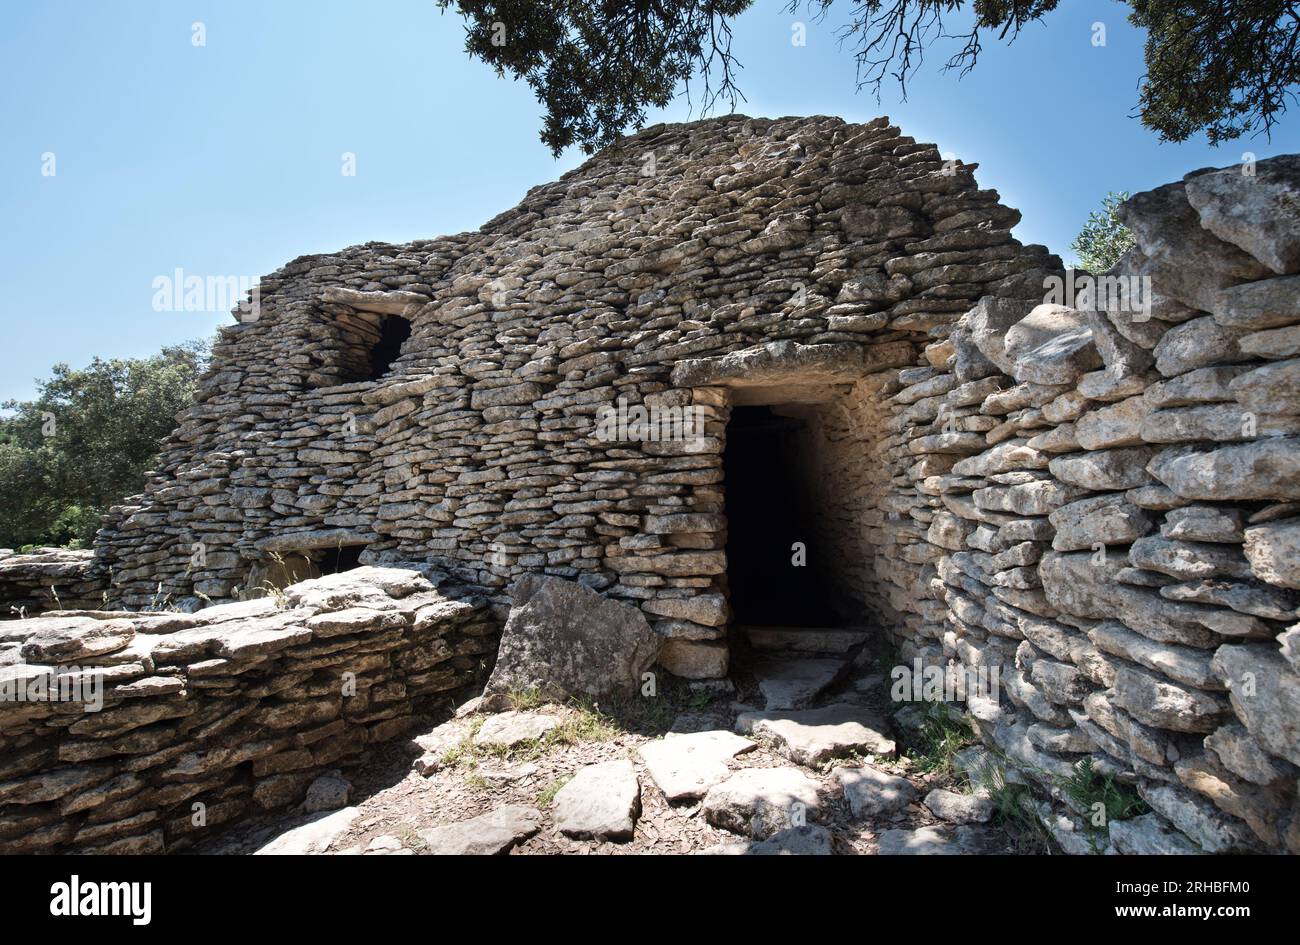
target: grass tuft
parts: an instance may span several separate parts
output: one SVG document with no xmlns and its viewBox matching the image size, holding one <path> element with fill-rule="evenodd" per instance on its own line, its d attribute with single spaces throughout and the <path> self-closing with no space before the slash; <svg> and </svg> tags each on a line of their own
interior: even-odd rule
<svg viewBox="0 0 1300 945">
<path fill-rule="evenodd" d="M 536 805 L 540 808 L 545 808 L 550 806 L 558 793 L 574 776 L 570 774 L 556 778 L 546 786 L 539 790 L 536 799 Z"/>
<path fill-rule="evenodd" d="M 920 772 L 952 776 L 954 769 L 953 758 L 959 750 L 978 741 L 974 731 L 968 722 L 952 714 L 945 703 L 925 703 L 923 715 L 913 760 Z"/>
</svg>

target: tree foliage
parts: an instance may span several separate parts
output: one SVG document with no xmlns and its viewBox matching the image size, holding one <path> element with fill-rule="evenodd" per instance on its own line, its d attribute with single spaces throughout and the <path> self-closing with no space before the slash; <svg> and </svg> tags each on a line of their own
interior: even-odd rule
<svg viewBox="0 0 1300 945">
<path fill-rule="evenodd" d="M 466 52 L 492 66 L 499 74 L 525 80 L 547 110 L 540 139 L 556 154 L 576 142 L 588 154 L 613 141 L 628 127 L 643 124 L 646 107 L 666 107 L 676 93 L 679 82 L 689 87 L 693 79 L 703 84 L 701 106 L 706 111 L 723 98 L 733 108 L 738 94 L 732 77 L 738 65 L 730 53 L 731 31 L 727 21 L 751 6 L 754 0 L 709 0 L 700 3 L 665 0 L 437 0 L 440 8 L 456 7 L 466 19 Z"/>
<path fill-rule="evenodd" d="M 18 547 L 30 544 L 83 544 L 89 541 L 108 506 L 141 489 L 149 467 L 167 434 L 175 427 L 177 414 L 192 404 L 198 381 L 208 359 L 207 343 L 191 342 L 143 359 L 94 360 L 82 370 L 55 364 L 50 378 L 38 382 L 39 393 L 34 400 L 5 402 L 0 420 L 0 547 Z"/>
<path fill-rule="evenodd" d="M 730 21 L 753 5 L 753 0 L 436 0 L 441 9 L 455 8 L 466 19 L 466 51 L 503 75 L 525 80 L 546 109 L 541 139 L 556 154 L 575 143 L 589 154 L 644 121 L 647 107 L 666 107 L 682 84 L 691 97 L 691 81 L 704 84 L 698 103 L 705 115 L 720 101 L 733 108 L 741 94 L 735 82 L 740 63 L 732 55 Z M 1300 17 L 1295 0 L 1126 0 L 1130 23 L 1147 31 L 1144 77 L 1136 106 L 1142 122 L 1164 140 L 1181 141 L 1203 130 L 1212 143 L 1271 130 L 1295 96 L 1294 88 L 1300 80 Z M 786 11 L 824 19 L 840 8 L 846 11 L 838 32 L 842 44 L 853 49 L 859 88 L 872 87 L 878 100 L 883 82 L 894 79 L 906 98 L 907 81 L 923 63 L 927 48 L 937 41 L 956 41 L 958 45 L 943 67 L 964 74 L 976 65 L 986 40 L 1011 43 L 1029 24 L 1040 22 L 1057 8 L 1061 0 L 802 0 L 789 0 Z"/>
<path fill-rule="evenodd" d="M 1130 21 L 1148 31 L 1145 52 L 1147 74 L 1141 87 L 1139 108 L 1144 125 L 1157 131 L 1163 140 L 1182 141 L 1202 130 L 1213 145 L 1256 131 L 1269 132 L 1296 97 L 1293 89 L 1300 80 L 1300 7 L 1292 0 L 1133 0 Z"/>
<path fill-rule="evenodd" d="M 1072 243 L 1070 248 L 1078 255 L 1078 267 L 1096 275 L 1106 272 L 1136 243 L 1132 232 L 1117 218 L 1118 207 L 1131 196 L 1126 192 L 1110 192 L 1103 198 L 1101 210 L 1091 211 L 1086 222 Z"/>
</svg>

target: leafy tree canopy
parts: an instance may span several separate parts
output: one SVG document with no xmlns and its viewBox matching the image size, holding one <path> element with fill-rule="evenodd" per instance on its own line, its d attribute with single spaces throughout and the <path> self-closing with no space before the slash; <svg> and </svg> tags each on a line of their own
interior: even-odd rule
<svg viewBox="0 0 1300 945">
<path fill-rule="evenodd" d="M 730 21 L 751 7 L 754 0 L 435 0 L 442 9 L 454 8 L 466 19 L 466 51 L 505 76 L 526 80 L 546 109 L 541 139 L 556 154 L 575 143 L 589 154 L 644 121 L 646 108 L 667 106 L 681 82 L 693 98 L 692 81 L 703 86 L 697 99 L 704 114 L 720 101 L 733 108 L 741 95 L 735 81 L 739 64 L 732 54 Z M 1294 0 L 1126 0 L 1131 23 L 1147 32 L 1144 75 L 1136 107 L 1143 123 L 1165 140 L 1181 141 L 1203 130 L 1213 144 L 1251 133 L 1268 133 L 1283 114 L 1300 78 L 1300 10 Z M 925 49 L 936 40 L 956 40 L 961 45 L 944 66 L 964 74 L 976 65 L 985 38 L 1011 43 L 1028 24 L 1041 21 L 1058 7 L 1060 0 L 847 0 L 790 0 L 786 11 L 821 18 L 842 7 L 848 11 L 838 33 L 857 61 L 859 87 L 872 86 L 878 99 L 883 81 L 896 79 L 905 97 L 908 79 L 923 62 Z M 957 18 L 963 25 L 954 33 L 947 25 Z"/>
<path fill-rule="evenodd" d="M 31 544 L 81 544 L 88 543 L 108 506 L 141 489 L 149 467 L 167 434 L 175 427 L 177 414 L 193 402 L 198 380 L 208 361 L 207 342 L 191 342 L 143 359 L 94 360 L 82 370 L 55 364 L 50 378 L 38 382 L 39 392 L 34 400 L 5 402 L 0 420 L 0 547 L 19 547 Z"/>
<path fill-rule="evenodd" d="M 1096 275 L 1100 275 L 1110 269 L 1135 243 L 1134 235 L 1118 218 L 1116 214 L 1118 207 L 1131 196 L 1126 192 L 1111 192 L 1103 198 L 1101 209 L 1092 212 L 1070 247 L 1078 256 L 1078 267 Z"/>
</svg>

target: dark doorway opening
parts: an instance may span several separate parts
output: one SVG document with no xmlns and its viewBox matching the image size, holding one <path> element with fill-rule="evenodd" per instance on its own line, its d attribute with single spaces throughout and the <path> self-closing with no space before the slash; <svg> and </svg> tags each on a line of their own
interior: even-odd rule
<svg viewBox="0 0 1300 945">
<path fill-rule="evenodd" d="M 360 567 L 360 556 L 365 549 L 365 545 L 352 545 L 315 550 L 279 552 L 253 565 L 248 582 L 251 596 L 262 596 L 303 581 Z"/>
<path fill-rule="evenodd" d="M 810 482 L 809 431 L 807 419 L 766 406 L 738 406 L 732 410 L 724 455 L 729 597 L 736 624 L 756 626 L 825 627 L 840 625 L 830 593 L 827 555 L 834 552 L 823 538 L 815 490 Z M 797 542 L 803 545 L 803 564 L 796 564 Z"/>
<path fill-rule="evenodd" d="M 380 338 L 370 351 L 370 380 L 377 380 L 387 373 L 394 360 L 399 356 L 403 344 L 411 335 L 411 323 L 405 318 L 395 315 L 387 315 L 382 317 L 379 328 Z"/>
<path fill-rule="evenodd" d="M 317 566 L 321 575 L 325 575 L 354 569 L 360 566 L 360 556 L 364 549 L 363 545 L 355 545 L 351 546 L 342 546 L 321 552 Z"/>
</svg>

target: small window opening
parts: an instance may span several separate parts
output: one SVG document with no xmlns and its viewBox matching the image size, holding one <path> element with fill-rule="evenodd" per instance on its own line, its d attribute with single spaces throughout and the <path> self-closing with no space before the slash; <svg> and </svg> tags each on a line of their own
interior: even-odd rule
<svg viewBox="0 0 1300 945">
<path fill-rule="evenodd" d="M 365 549 L 365 545 L 349 545 L 325 549 L 275 554 L 265 560 L 255 563 L 250 570 L 245 598 L 267 596 L 299 582 L 354 569 L 361 566 L 360 556 Z"/>
<path fill-rule="evenodd" d="M 307 375 L 306 380 L 311 387 L 325 388 L 346 384 L 379 380 L 388 373 L 412 332 L 411 322 L 402 316 L 363 311 L 334 316 L 335 343 L 325 348 L 318 357 L 321 363 Z"/>
<path fill-rule="evenodd" d="M 369 380 L 377 380 L 387 373 L 393 362 L 401 352 L 401 347 L 411 334 L 411 324 L 407 319 L 396 315 L 387 315 L 381 320 L 379 341 L 370 350 L 370 365 Z"/>
<path fill-rule="evenodd" d="M 352 546 L 342 546 L 323 552 L 317 565 L 320 573 L 324 575 L 350 570 L 360 567 L 360 555 L 365 550 L 363 545 L 354 545 Z"/>
</svg>

